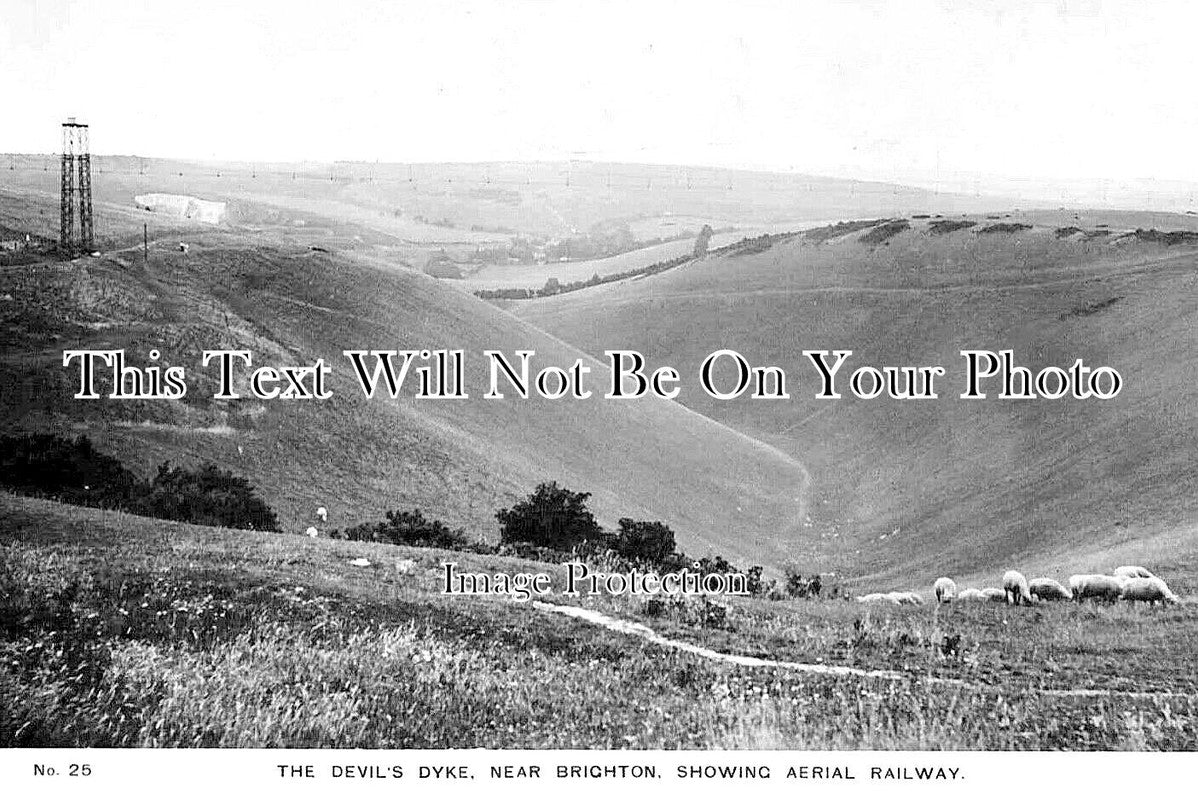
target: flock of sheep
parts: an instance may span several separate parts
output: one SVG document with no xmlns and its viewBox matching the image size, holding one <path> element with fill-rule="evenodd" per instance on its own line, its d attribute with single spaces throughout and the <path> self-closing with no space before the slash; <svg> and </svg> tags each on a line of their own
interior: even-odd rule
<svg viewBox="0 0 1198 800">
<path fill-rule="evenodd" d="M 1000 602 L 1016 605 L 1031 605 L 1036 602 L 1070 600 L 1081 602 L 1088 599 L 1112 602 L 1122 599 L 1130 602 L 1143 601 L 1151 605 L 1181 602 L 1164 581 L 1145 568 L 1138 566 L 1121 566 L 1112 575 L 1090 574 L 1076 574 L 1069 577 L 1068 588 L 1052 578 L 1035 578 L 1029 581 L 1017 570 L 1008 570 L 1003 576 L 1001 589 L 995 587 L 959 589 L 953 578 L 941 577 L 933 583 L 933 592 L 937 603 L 964 602 Z M 893 591 L 886 593 L 872 593 L 856 597 L 857 601 L 864 603 L 887 603 L 897 605 L 921 605 L 925 602 L 918 593 L 910 591 Z M 416 565 L 414 561 L 401 560 L 396 562 L 399 571 L 407 573 Z M 316 508 L 316 516 L 323 524 L 328 518 L 328 510 L 323 505 Z M 313 538 L 319 535 L 318 529 L 312 525 L 305 533 Z M 356 559 L 355 566 L 370 566 L 367 559 Z"/>
<path fill-rule="evenodd" d="M 1101 600 L 1109 602 L 1120 600 L 1167 604 L 1181 602 L 1164 581 L 1142 566 L 1124 566 L 1116 569 L 1112 575 L 1090 574 L 1079 574 L 1069 577 L 1068 588 L 1052 578 L 1035 578 L 1029 581 L 1017 570 L 1009 570 L 1003 575 L 1002 588 L 992 587 L 982 589 L 968 588 L 959 590 L 955 581 L 947 577 L 938 578 L 932 587 L 937 603 L 962 602 L 1000 602 L 1016 605 L 1031 605 L 1035 602 L 1073 600 L 1080 603 L 1084 600 Z M 865 603 L 888 603 L 896 605 L 918 605 L 924 602 L 919 594 L 907 590 L 884 593 L 874 593 L 858 596 L 857 601 Z"/>
</svg>

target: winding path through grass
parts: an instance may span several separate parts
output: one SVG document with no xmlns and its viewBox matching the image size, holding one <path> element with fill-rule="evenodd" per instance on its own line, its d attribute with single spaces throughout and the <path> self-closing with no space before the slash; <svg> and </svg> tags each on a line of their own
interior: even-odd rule
<svg viewBox="0 0 1198 800">
<path fill-rule="evenodd" d="M 951 686 L 981 691 L 998 688 L 957 679 L 932 676 L 923 676 L 891 670 L 871 670 L 842 666 L 776 660 L 724 653 L 690 643 L 668 638 L 641 623 L 615 618 L 594 610 L 581 607 L 533 600 L 531 605 L 539 610 L 565 615 L 627 636 L 637 636 L 660 646 L 685 652 L 713 661 L 746 667 L 775 668 L 820 675 L 869 678 L 894 681 L 909 679 L 936 685 Z M 1054 689 L 1027 687 L 1030 692 L 1061 697 L 1108 697 L 1113 696 L 1143 698 L 1196 697 L 1193 693 L 1177 692 L 1145 692 L 1099 689 Z"/>
</svg>

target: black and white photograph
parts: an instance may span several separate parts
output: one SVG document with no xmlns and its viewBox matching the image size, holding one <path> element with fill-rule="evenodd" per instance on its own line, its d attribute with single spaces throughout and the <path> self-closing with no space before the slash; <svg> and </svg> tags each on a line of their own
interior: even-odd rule
<svg viewBox="0 0 1198 800">
<path fill-rule="evenodd" d="M 1105 0 L 742 2 L 0 0 L 0 779 L 24 796 L 77 797 L 139 783 L 146 795 L 461 796 L 502 791 L 724 797 L 731 792 L 875 797 L 1107 792 L 1139 787 L 1146 771 L 1193 781 L 1198 771 L 1198 12 L 1188 3 Z"/>
</svg>

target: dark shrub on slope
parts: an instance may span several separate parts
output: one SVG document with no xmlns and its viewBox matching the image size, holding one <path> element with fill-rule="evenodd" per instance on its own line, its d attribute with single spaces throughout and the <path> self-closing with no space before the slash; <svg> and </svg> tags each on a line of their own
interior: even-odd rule
<svg viewBox="0 0 1198 800">
<path fill-rule="evenodd" d="M 143 515 L 203 525 L 273 531 L 280 530 L 277 517 L 271 508 L 255 494 L 254 489 L 247 479 L 208 463 L 193 469 L 172 466 L 167 462 L 159 466 L 158 473 L 135 508 L 128 509 Z"/>
<path fill-rule="evenodd" d="M 155 478 L 150 483 L 140 479 L 117 459 L 97 451 L 86 436 L 69 439 L 49 434 L 32 434 L 19 437 L 0 437 L 0 486 L 16 493 L 45 497 L 72 504 L 112 509 L 140 515 L 204 525 L 276 531 L 280 528 L 275 513 L 255 492 L 248 480 L 208 463 L 195 468 L 171 467 L 168 462 L 161 465 Z"/>
<path fill-rule="evenodd" d="M 464 549 L 468 543 L 463 529 L 453 529 L 437 519 L 426 519 L 419 510 L 407 511 L 387 511 L 385 522 L 363 523 L 344 530 L 330 533 L 331 538 L 340 538 L 356 541 L 370 541 L 401 545 L 450 549 Z"/>
<path fill-rule="evenodd" d="M 526 542 L 534 545 L 562 550 L 569 550 L 586 542 L 598 542 L 606 537 L 586 505 L 591 493 L 571 491 L 552 482 L 539 484 L 532 494 L 509 508 L 502 509 L 495 515 L 501 526 L 501 541 L 505 543 Z"/>
<path fill-rule="evenodd" d="M 620 518 L 619 527 L 612 548 L 620 556 L 634 562 L 646 562 L 652 564 L 663 564 L 675 551 L 675 536 L 673 531 L 662 522 L 636 521 L 630 518 Z"/>
<path fill-rule="evenodd" d="M 97 451 L 86 435 L 71 439 L 48 434 L 31 434 L 26 436 L 0 438 L 0 485 L 17 493 L 48 497 L 71 504 L 114 509 L 126 509 L 144 490 L 144 483 L 116 459 Z"/>
</svg>

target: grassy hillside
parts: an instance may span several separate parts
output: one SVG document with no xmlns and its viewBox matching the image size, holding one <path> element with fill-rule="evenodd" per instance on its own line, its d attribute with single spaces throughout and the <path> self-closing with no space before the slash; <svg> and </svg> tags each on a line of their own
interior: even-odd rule
<svg viewBox="0 0 1198 800">
<path fill-rule="evenodd" d="M 1190 340 L 1193 243 L 1130 235 L 1135 229 L 1198 230 L 1198 218 L 1133 212 L 1048 212 L 939 216 L 996 202 L 804 177 L 630 166 L 608 169 L 595 165 L 422 165 L 362 165 L 236 165 L 97 158 L 96 190 L 104 259 L 83 259 L 65 273 L 45 265 L 8 268 L 0 278 L 5 349 L 0 369 L 12 388 L 0 397 L 6 430 L 83 430 L 145 472 L 161 460 L 210 458 L 255 480 L 289 526 L 306 526 L 315 503 L 337 506 L 334 524 L 357 522 L 399 505 L 417 505 L 484 538 L 494 534 L 493 512 L 545 479 L 595 493 L 594 506 L 608 525 L 622 515 L 669 521 L 689 550 L 713 549 L 775 568 L 788 561 L 887 580 L 949 571 L 986 577 L 1015 562 L 1101 567 L 1110 559 L 1185 561 L 1193 551 L 1194 495 L 1187 463 L 1196 398 L 1183 376 L 1190 365 Z M 340 350 L 353 347 L 459 346 L 471 354 L 469 382 L 483 384 L 481 350 L 536 348 L 544 363 L 568 366 L 579 353 L 630 346 L 684 371 L 683 404 L 603 402 L 364 402 L 346 381 L 326 403 L 217 403 L 202 380 L 184 403 L 81 403 L 69 399 L 60 351 L 69 347 L 125 346 L 143 355 L 154 346 L 199 379 L 197 350 L 222 344 L 251 348 L 263 363 L 297 363 L 324 356 L 347 378 Z M 614 220 L 649 238 L 711 222 L 742 226 L 725 238 L 854 209 L 878 217 L 902 213 L 906 222 L 829 229 L 820 235 L 774 239 L 648 277 L 508 306 L 506 313 L 449 288 L 531 283 L 621 270 L 691 246 L 686 239 L 597 261 L 484 267 L 465 281 L 434 282 L 406 269 L 445 249 L 456 257 L 527 232 L 550 238 Z M 1012 347 L 1029 367 L 1085 361 L 1117 367 L 1128 383 L 1112 402 L 958 402 L 961 347 Z M 813 347 L 854 349 L 854 364 L 944 364 L 943 399 L 927 403 L 813 399 L 814 371 L 798 352 Z M 778 364 L 802 379 L 789 401 L 711 401 L 694 384 L 699 359 L 721 347 L 735 347 L 757 364 Z M 0 222 L 6 229 L 53 233 L 57 207 L 52 162 L 16 156 L 0 190 Z M 177 191 L 230 202 L 230 221 L 217 229 L 130 208 L 140 191 Z M 154 242 L 148 268 L 138 257 L 143 222 Z"/>
<path fill-rule="evenodd" d="M 442 561 L 452 559 L 468 570 L 549 571 L 560 582 L 560 568 L 496 557 L 190 526 L 0 494 L 0 744 L 7 746 L 474 747 L 512 748 L 1029 749 L 1193 749 L 1198 746 L 1198 707 L 1193 673 L 1195 613 L 1192 604 L 1163 609 L 1057 606 L 1020 609 L 1003 606 L 870 608 L 843 601 L 733 601 L 720 625 L 699 625 L 685 607 L 650 616 L 638 601 L 587 603 L 625 619 L 653 626 L 679 642 L 700 644 L 727 653 L 802 661 L 817 671 L 775 665 L 739 666 L 501 599 L 444 596 L 438 591 Z M 824 666 L 859 670 L 848 674 L 820 674 Z M 395 559 L 414 559 L 412 571 L 396 570 Z M 364 556 L 372 565 L 355 568 L 349 561 Z"/>
<path fill-rule="evenodd" d="M 673 364 L 687 378 L 680 402 L 801 459 L 812 475 L 810 518 L 795 542 L 809 563 L 882 581 L 946 573 L 988 575 L 1028 562 L 1059 570 L 1116 565 L 1113 558 L 1197 565 L 1198 483 L 1190 462 L 1197 443 L 1198 390 L 1194 385 L 1198 249 L 1191 243 L 1169 244 L 1130 232 L 1137 228 L 1196 229 L 1194 217 L 1106 212 L 1045 212 L 962 219 L 973 226 L 943 233 L 944 220 L 911 218 L 905 226 L 841 228 L 778 241 L 762 252 L 710 258 L 655 276 L 510 306 L 523 319 L 591 353 L 618 346 L 640 349 L 653 364 Z M 1111 401 L 961 401 L 964 348 L 1014 349 L 1018 363 L 1035 368 L 1072 365 L 1074 358 L 1119 369 L 1126 383 L 1120 396 Z M 860 365 L 943 365 L 948 370 L 936 401 L 817 400 L 815 371 L 802 349 L 853 349 L 846 372 Z M 724 347 L 738 349 L 755 365 L 782 365 L 794 379 L 789 400 L 714 400 L 698 389 L 698 367 L 705 355 Z"/>
<path fill-rule="evenodd" d="M 678 533 L 681 547 L 699 556 L 712 549 L 742 559 L 783 560 L 790 546 L 785 531 L 798 523 L 805 474 L 797 461 L 672 403 L 648 401 L 622 404 L 602 400 L 605 371 L 596 363 L 591 400 L 483 400 L 489 378 L 483 350 L 536 350 L 536 364 L 568 367 L 582 354 L 496 309 L 415 272 L 370 266 L 339 255 L 282 245 L 243 233 L 196 233 L 186 254 L 166 242 L 155 243 L 147 266 L 136 249 L 60 266 L 48 263 L 8 268 L 0 276 L 3 351 L 0 370 L 2 431 L 82 432 L 145 475 L 159 462 L 210 459 L 252 480 L 289 529 L 306 528 L 317 505 L 328 506 L 331 527 L 380 518 L 385 509 L 416 506 L 481 538 L 494 538 L 495 512 L 549 479 L 594 495 L 591 506 L 609 527 L 621 516 L 667 521 Z M 469 401 L 432 400 L 363 398 L 342 349 L 464 349 Z M 189 377 L 189 393 L 181 401 L 75 401 L 78 367 L 62 368 L 62 351 L 75 348 L 127 349 L 132 363 L 145 366 L 151 349 L 161 350 L 161 364 L 183 365 Z M 215 401 L 217 370 L 201 368 L 201 349 L 248 348 L 259 365 L 300 365 L 322 358 L 331 366 L 330 400 L 257 401 L 247 395 L 248 375 L 240 375 L 241 400 Z"/>
</svg>

